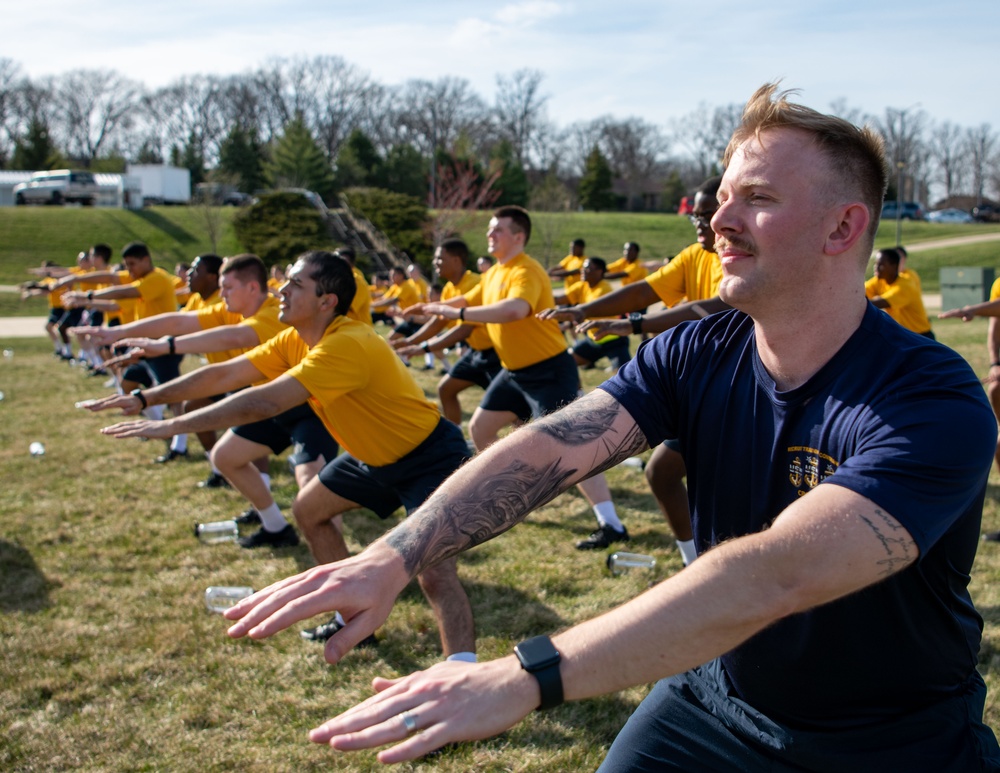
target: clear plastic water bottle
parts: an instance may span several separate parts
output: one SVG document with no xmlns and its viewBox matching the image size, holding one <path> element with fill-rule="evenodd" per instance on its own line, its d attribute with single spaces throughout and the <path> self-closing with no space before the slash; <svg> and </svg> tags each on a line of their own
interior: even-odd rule
<svg viewBox="0 0 1000 773">
<path fill-rule="evenodd" d="M 645 466 L 645 461 L 640 457 L 634 456 L 625 459 L 620 464 L 620 466 L 643 470 Z"/>
<path fill-rule="evenodd" d="M 608 568 L 612 574 L 617 576 L 634 568 L 651 570 L 655 568 L 656 562 L 655 558 L 649 555 L 624 552 L 615 552 L 608 556 L 607 561 Z"/>
<path fill-rule="evenodd" d="M 241 600 L 253 594 L 253 588 L 244 586 L 209 586 L 205 592 L 205 604 L 210 612 L 221 613 L 234 606 Z"/>
<path fill-rule="evenodd" d="M 231 541 L 235 541 L 239 536 L 238 526 L 235 520 L 230 520 L 202 523 L 196 523 L 194 529 L 196 537 L 202 542 L 208 544 L 212 544 Z"/>
<path fill-rule="evenodd" d="M 46 451 L 45 446 L 40 442 L 36 441 L 31 443 L 29 447 L 29 451 L 32 456 L 39 457 L 44 455 Z"/>
</svg>

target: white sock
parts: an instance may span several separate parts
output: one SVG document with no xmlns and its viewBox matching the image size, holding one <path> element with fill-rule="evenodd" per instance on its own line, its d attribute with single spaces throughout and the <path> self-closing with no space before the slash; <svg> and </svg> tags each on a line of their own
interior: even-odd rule
<svg viewBox="0 0 1000 773">
<path fill-rule="evenodd" d="M 427 352 L 425 355 L 425 365 L 428 367 L 433 367 L 435 358 L 433 353 Z"/>
<path fill-rule="evenodd" d="M 685 566 L 690 565 L 697 557 L 697 551 L 693 539 L 684 541 L 678 540 L 676 542 L 677 546 L 682 556 L 683 562 Z"/>
<path fill-rule="evenodd" d="M 477 657 L 475 652 L 466 651 L 462 651 L 447 656 L 446 661 L 464 662 L 471 663 L 477 663 Z"/>
<path fill-rule="evenodd" d="M 164 405 L 154 405 L 146 408 L 141 411 L 141 414 L 152 420 L 159 421 L 163 420 L 164 414 Z"/>
<path fill-rule="evenodd" d="M 272 502 L 272 504 L 262 510 L 258 510 L 264 530 L 271 532 L 278 532 L 284 529 L 288 525 L 288 521 L 285 519 L 276 503 Z"/>
<path fill-rule="evenodd" d="M 271 479 L 270 475 L 266 473 L 260 472 L 259 474 L 265 486 L 270 493 L 271 490 Z"/>
<path fill-rule="evenodd" d="M 608 526 L 617 531 L 622 531 L 624 527 L 617 515 L 615 507 L 611 499 L 594 505 L 593 510 L 600 526 Z"/>
<path fill-rule="evenodd" d="M 186 433 L 173 436 L 170 447 L 171 450 L 181 453 L 186 453 L 187 449 L 188 434 Z"/>
</svg>

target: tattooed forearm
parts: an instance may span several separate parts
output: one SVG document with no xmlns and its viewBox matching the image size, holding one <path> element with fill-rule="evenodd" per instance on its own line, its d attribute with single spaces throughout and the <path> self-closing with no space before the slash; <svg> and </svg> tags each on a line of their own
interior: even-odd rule
<svg viewBox="0 0 1000 773">
<path fill-rule="evenodd" d="M 915 560 L 917 553 L 915 543 L 903 527 L 881 510 L 876 508 L 872 517 L 861 514 L 862 519 L 880 541 L 887 557 L 877 563 L 883 569 L 882 575 L 887 577 L 903 569 Z"/>
<path fill-rule="evenodd" d="M 624 437 L 619 438 L 605 437 L 601 442 L 608 456 L 604 462 L 597 465 L 592 474 L 603 472 L 615 466 L 628 458 L 648 449 L 648 441 L 637 425 L 631 427 Z"/>
<path fill-rule="evenodd" d="M 531 429 L 541 432 L 566 445 L 582 445 L 593 441 L 609 431 L 616 416 L 616 412 L 612 410 L 595 411 L 585 403 L 577 401 L 567 406 L 556 413 L 530 425 Z"/>
<path fill-rule="evenodd" d="M 431 496 L 407 524 L 408 528 L 395 529 L 386 540 L 402 557 L 407 571 L 412 575 L 447 558 L 505 532 L 521 520 L 532 510 L 549 501 L 566 488 L 569 480 L 577 473 L 576 469 L 562 467 L 560 461 L 556 460 L 540 468 L 521 461 L 514 461 L 505 468 L 476 482 L 459 496 L 453 496 L 440 490 Z"/>
</svg>

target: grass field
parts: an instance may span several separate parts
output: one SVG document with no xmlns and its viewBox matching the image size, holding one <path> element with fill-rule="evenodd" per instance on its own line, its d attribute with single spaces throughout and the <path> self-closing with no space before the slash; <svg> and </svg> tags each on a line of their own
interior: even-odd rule
<svg viewBox="0 0 1000 773">
<path fill-rule="evenodd" d="M 352 653 L 336 668 L 324 664 L 320 648 L 289 631 L 263 642 L 233 641 L 224 636 L 225 622 L 203 608 L 203 589 L 214 584 L 263 586 L 311 565 L 306 547 L 248 552 L 232 544 L 202 545 L 192 536 L 192 523 L 230 518 L 244 508 L 236 493 L 195 488 L 208 469 L 195 459 L 159 466 L 150 462 L 164 447 L 157 441 L 111 441 L 96 432 L 113 418 L 84 414 L 73 402 L 105 393 L 96 379 L 53 359 L 47 340 L 0 340 L 11 355 L 0 358 L 0 456 L 5 482 L 0 521 L 0 769 L 15 771 L 225 771 L 380 770 L 372 753 L 341 755 L 307 742 L 307 730 L 369 694 L 373 676 L 404 674 L 440 659 L 437 632 L 428 608 L 413 585 L 405 591 L 379 636 L 379 647 Z M 472 600 L 483 659 L 508 654 L 515 643 L 530 635 L 557 630 L 606 610 L 682 568 L 640 471 L 619 467 L 608 473 L 615 501 L 633 537 L 628 549 L 656 556 L 656 570 L 612 578 L 604 567 L 605 554 L 580 554 L 572 544 L 595 526 L 588 506 L 576 493 L 565 493 L 512 531 L 462 557 L 459 571 Z M 402 770 L 471 771 L 578 771 L 595 769 L 621 725 L 648 690 L 642 687 L 533 716 L 497 739 L 460 745 Z M 991 688 L 986 715 L 992 727 L 1000 726 L 1000 545 L 983 543 L 972 578 L 972 594 L 986 622 L 980 669 Z M 938 337 L 961 352 L 980 373 L 985 371 L 984 321 L 937 323 Z M 361 511 L 345 518 L 348 542 L 356 551 L 382 533 L 385 524 Z M 294 484 L 283 460 L 271 464 L 277 501 L 286 507 L 294 496 Z M 983 530 L 1000 529 L 1000 477 L 992 475 Z M 418 380 L 430 395 L 438 376 L 417 371 Z M 27 448 L 35 440 L 47 446 L 45 456 L 31 457 Z M 586 386 L 594 387 L 605 374 L 585 371 Z M 463 405 L 470 412 L 479 396 L 475 389 Z"/>
</svg>

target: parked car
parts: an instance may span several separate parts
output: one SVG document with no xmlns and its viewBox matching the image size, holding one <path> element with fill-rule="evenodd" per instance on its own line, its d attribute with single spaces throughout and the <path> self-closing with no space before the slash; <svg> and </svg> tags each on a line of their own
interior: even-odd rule
<svg viewBox="0 0 1000 773">
<path fill-rule="evenodd" d="M 98 186 L 93 174 L 89 172 L 68 170 L 56 170 L 34 173 L 27 182 L 16 184 L 13 190 L 16 205 L 35 203 L 59 205 L 66 203 L 78 202 L 84 205 L 93 205 L 98 195 Z"/>
<path fill-rule="evenodd" d="M 942 223 L 970 223 L 974 222 L 974 218 L 966 211 L 954 208 L 949 208 L 928 213 L 925 219 L 929 222 Z"/>
<path fill-rule="evenodd" d="M 985 204 L 972 208 L 972 215 L 973 219 L 978 222 L 1000 222 L 1000 207 Z"/>
<path fill-rule="evenodd" d="M 924 210 L 919 203 L 910 201 L 903 201 L 900 213 L 900 219 L 911 220 L 925 220 Z M 893 220 L 897 218 L 897 201 L 884 201 L 881 216 L 881 220 Z"/>
</svg>

